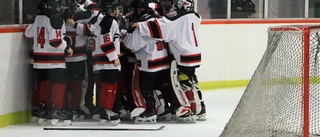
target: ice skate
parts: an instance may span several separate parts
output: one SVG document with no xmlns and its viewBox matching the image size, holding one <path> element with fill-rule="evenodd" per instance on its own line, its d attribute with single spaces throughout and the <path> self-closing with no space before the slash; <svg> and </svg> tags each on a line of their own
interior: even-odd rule
<svg viewBox="0 0 320 137">
<path fill-rule="evenodd" d="M 30 122 L 33 123 L 38 123 L 38 122 L 40 118 L 40 112 L 39 108 L 33 108 L 32 110 L 32 114 Z"/>
<path fill-rule="evenodd" d="M 176 117 L 175 121 L 178 123 L 196 123 L 197 119 L 197 115 L 194 115 L 191 111 L 189 112 L 184 115 L 177 117 Z"/>
<path fill-rule="evenodd" d="M 100 125 L 106 125 L 115 126 L 119 124 L 120 123 L 120 119 L 118 114 L 110 110 L 104 109 L 103 108 L 100 112 Z"/>
<path fill-rule="evenodd" d="M 45 104 L 41 103 L 40 102 L 40 106 L 39 108 L 37 107 L 33 107 L 30 122 L 33 123 L 38 123 L 40 119 L 40 118 L 44 118 L 44 117 L 46 113 Z"/>
<path fill-rule="evenodd" d="M 157 121 L 171 121 L 172 119 L 172 114 L 170 113 L 165 113 L 167 114 L 162 114 L 157 116 Z"/>
<path fill-rule="evenodd" d="M 78 108 L 79 109 L 76 109 L 72 110 L 72 120 L 75 121 L 83 121 L 85 117 L 85 112 Z"/>
<path fill-rule="evenodd" d="M 52 120 L 52 116 L 47 112 L 45 112 L 44 116 L 39 119 L 38 123 L 41 125 L 47 125 L 51 124 Z"/>
<path fill-rule="evenodd" d="M 72 123 L 71 118 L 72 120 L 72 113 L 69 111 L 65 109 L 57 110 L 59 109 L 54 109 L 49 112 L 49 114 L 50 114 L 52 118 L 51 123 L 51 125 L 56 126 L 64 126 L 71 125 Z"/>
<path fill-rule="evenodd" d="M 121 120 L 126 121 L 132 120 L 130 116 L 130 110 L 121 109 L 119 112 L 120 114 L 119 115 Z"/>
<path fill-rule="evenodd" d="M 147 110 L 139 116 L 135 117 L 135 119 L 134 123 L 137 124 L 156 124 L 157 122 L 157 115 L 155 110 L 153 108 L 151 111 L 149 110 L 150 112 L 147 111 Z"/>
<path fill-rule="evenodd" d="M 197 120 L 200 121 L 206 121 L 206 107 L 203 101 L 201 103 L 201 110 L 199 114 L 197 114 Z"/>
<path fill-rule="evenodd" d="M 174 120 L 174 114 L 176 110 L 175 108 L 166 108 L 164 112 L 163 113 L 158 115 L 157 117 L 157 121 L 170 121 Z"/>
<path fill-rule="evenodd" d="M 92 119 L 96 121 L 100 121 L 100 113 L 101 109 L 99 109 L 101 108 L 97 109 L 91 112 L 92 118 Z"/>
</svg>

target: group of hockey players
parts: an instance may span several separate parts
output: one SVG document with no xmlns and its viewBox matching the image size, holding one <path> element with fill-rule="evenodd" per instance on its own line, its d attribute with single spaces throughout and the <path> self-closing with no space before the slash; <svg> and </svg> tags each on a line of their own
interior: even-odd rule
<svg viewBox="0 0 320 137">
<path fill-rule="evenodd" d="M 35 18 L 34 23 L 27 26 L 25 36 L 33 39 L 33 67 L 35 71 L 36 79 L 32 102 L 33 107 L 31 121 L 41 124 L 62 125 L 71 125 L 73 121 L 80 121 L 86 119 L 93 119 L 103 125 L 116 125 L 123 121 L 132 121 L 136 123 L 157 123 L 157 121 L 170 121 L 194 123 L 198 120 L 205 120 L 206 111 L 205 106 L 195 73 L 195 69 L 200 66 L 201 56 L 198 33 L 201 20 L 201 16 L 193 10 L 194 6 L 193 0 L 173 0 L 169 9 L 164 8 L 164 1 L 158 0 L 134 0 L 127 5 L 128 1 L 108 0 L 40 0 L 38 5 L 39 13 Z M 94 91 L 96 99 L 93 103 Z"/>
</svg>

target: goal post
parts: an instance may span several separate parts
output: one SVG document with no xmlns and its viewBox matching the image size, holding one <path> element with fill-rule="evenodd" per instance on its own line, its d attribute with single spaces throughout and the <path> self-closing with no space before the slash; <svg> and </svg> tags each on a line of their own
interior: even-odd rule
<svg viewBox="0 0 320 137">
<path fill-rule="evenodd" d="M 286 25 L 282 26 L 268 27 L 268 39 L 267 48 L 247 87 L 231 117 L 219 137 L 267 137 L 290 136 L 300 136 L 307 137 L 320 135 L 320 61 L 319 57 L 320 47 L 320 25 Z"/>
</svg>

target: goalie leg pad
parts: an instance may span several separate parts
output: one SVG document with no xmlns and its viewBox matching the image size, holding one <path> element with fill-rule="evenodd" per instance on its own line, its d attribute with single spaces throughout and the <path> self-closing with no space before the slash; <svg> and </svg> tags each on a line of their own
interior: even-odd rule
<svg viewBox="0 0 320 137">
<path fill-rule="evenodd" d="M 179 73 L 178 77 L 181 87 L 184 91 L 188 91 L 192 89 L 192 83 L 186 74 L 185 74 L 181 72 L 177 72 Z"/>
<path fill-rule="evenodd" d="M 186 92 L 186 95 L 190 102 L 190 108 L 193 113 L 196 113 L 196 103 L 194 97 L 195 99 L 194 94 L 195 93 L 191 90 L 190 90 Z"/>
<path fill-rule="evenodd" d="M 171 63 L 170 72 L 171 81 L 173 90 L 179 103 L 180 103 L 180 107 L 181 106 L 185 105 L 190 103 L 189 102 L 182 88 L 181 87 L 178 77 L 178 73 L 176 61 L 174 59 Z"/>
</svg>

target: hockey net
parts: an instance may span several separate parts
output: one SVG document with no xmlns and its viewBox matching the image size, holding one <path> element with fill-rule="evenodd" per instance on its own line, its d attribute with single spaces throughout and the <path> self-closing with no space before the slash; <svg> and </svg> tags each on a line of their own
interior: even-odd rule
<svg viewBox="0 0 320 137">
<path fill-rule="evenodd" d="M 318 136 L 320 133 L 320 62 L 319 58 L 320 30 L 320 26 L 314 25 L 293 25 L 289 26 L 282 26 L 270 27 L 268 30 L 268 43 L 267 48 L 261 60 L 239 102 L 231 117 L 220 136 L 221 137 L 281 137 L 302 136 L 306 137 L 311 136 Z"/>
</svg>

